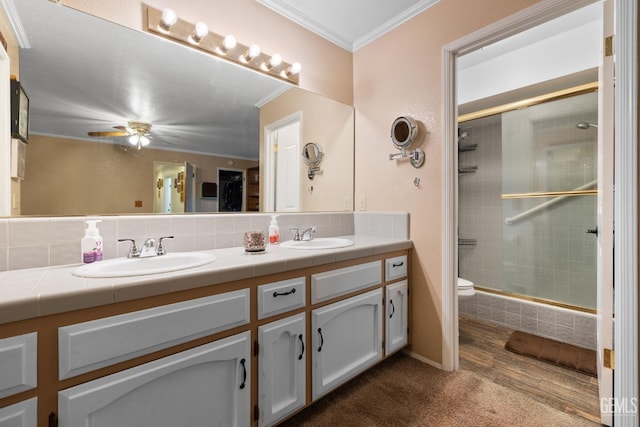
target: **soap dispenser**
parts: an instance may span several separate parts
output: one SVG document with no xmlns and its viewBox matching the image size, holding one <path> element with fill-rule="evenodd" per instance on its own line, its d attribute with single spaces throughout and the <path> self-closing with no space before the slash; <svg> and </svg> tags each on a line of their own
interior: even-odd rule
<svg viewBox="0 0 640 427">
<path fill-rule="evenodd" d="M 278 244 L 280 241 L 280 230 L 277 221 L 277 216 L 279 215 L 272 215 L 271 217 L 271 221 L 269 227 L 269 243 L 272 244 Z"/>
<path fill-rule="evenodd" d="M 82 262 L 86 264 L 102 260 L 102 256 L 103 240 L 95 223 L 101 222 L 101 220 L 87 220 L 86 223 L 85 235 L 82 239 L 81 242 Z"/>
</svg>

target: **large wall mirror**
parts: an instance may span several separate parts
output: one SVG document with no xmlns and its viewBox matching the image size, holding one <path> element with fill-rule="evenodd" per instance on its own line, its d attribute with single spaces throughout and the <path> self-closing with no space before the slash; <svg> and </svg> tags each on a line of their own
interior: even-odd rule
<svg viewBox="0 0 640 427">
<path fill-rule="evenodd" d="M 301 117 L 298 143 L 302 148 L 307 139 L 319 141 L 327 152 L 323 165 L 330 171 L 314 182 L 315 192 L 311 193 L 302 180 L 306 175 L 306 167 L 287 172 L 291 179 L 300 179 L 300 211 L 341 210 L 352 206 L 353 184 L 353 108 L 283 82 L 149 33 L 133 30 L 46 0 L 13 0 L 13 5 L 22 24 L 29 48 L 20 48 L 20 79 L 30 99 L 30 136 L 26 152 L 26 174 L 20 186 L 21 215 L 68 215 L 271 210 L 260 202 L 265 191 L 278 191 L 264 188 L 276 165 L 266 165 L 265 146 L 265 129 L 294 112 Z M 140 148 L 130 143 L 131 128 L 150 140 L 149 144 Z M 235 198 L 232 209 L 224 209 L 233 189 L 239 187 L 244 191 L 239 204 Z M 146 126 L 136 129 L 130 121 L 143 122 Z M 236 179 L 243 180 L 243 185 L 233 184 Z"/>
</svg>

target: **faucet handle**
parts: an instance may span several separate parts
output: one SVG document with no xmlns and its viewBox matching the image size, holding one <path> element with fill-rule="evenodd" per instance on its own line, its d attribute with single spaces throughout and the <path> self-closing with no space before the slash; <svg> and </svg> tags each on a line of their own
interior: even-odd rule
<svg viewBox="0 0 640 427">
<path fill-rule="evenodd" d="M 300 237 L 299 228 L 291 227 L 293 228 L 289 228 L 289 230 L 294 232 L 293 240 L 295 241 L 299 241 L 301 239 Z"/>
<path fill-rule="evenodd" d="M 119 242 L 131 241 L 131 245 L 129 251 L 127 255 L 127 258 L 132 258 L 137 257 L 141 254 L 140 253 L 136 245 L 135 239 L 123 238 L 122 239 L 118 239 L 118 243 Z"/>
<path fill-rule="evenodd" d="M 163 239 L 172 239 L 175 237 L 173 236 L 162 236 L 164 237 L 160 237 L 159 240 L 158 246 L 156 251 L 157 255 L 162 255 L 166 254 L 166 252 L 163 245 Z"/>
</svg>

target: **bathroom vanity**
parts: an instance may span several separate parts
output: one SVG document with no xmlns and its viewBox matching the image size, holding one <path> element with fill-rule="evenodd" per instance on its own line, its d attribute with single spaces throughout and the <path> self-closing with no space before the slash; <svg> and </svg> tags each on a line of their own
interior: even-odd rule
<svg viewBox="0 0 640 427">
<path fill-rule="evenodd" d="M 332 390 L 407 345 L 409 341 L 409 274 L 411 241 L 373 237 L 349 236 L 356 244 L 333 250 L 308 251 L 273 247 L 264 255 L 245 255 L 240 247 L 210 251 L 218 258 L 213 263 L 190 270 L 126 279 L 91 279 L 71 277 L 71 267 L 55 267 L 54 277 L 69 275 L 69 280 L 84 287 L 81 297 L 70 297 L 70 305 L 50 314 L 44 299 L 40 315 L 0 324 L 0 425 L 79 426 L 145 425 L 154 426 L 203 425 L 246 426 L 272 426 L 308 406 Z M 103 303 L 104 292 L 112 292 L 112 303 Z"/>
</svg>

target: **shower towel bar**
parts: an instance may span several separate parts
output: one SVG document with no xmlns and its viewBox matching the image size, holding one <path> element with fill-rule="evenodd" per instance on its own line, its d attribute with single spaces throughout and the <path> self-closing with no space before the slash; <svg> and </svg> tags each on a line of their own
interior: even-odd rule
<svg viewBox="0 0 640 427">
<path fill-rule="evenodd" d="M 479 166 L 470 166 L 466 167 L 462 167 L 458 168 L 458 173 L 461 174 L 465 174 L 474 173 L 477 171 L 478 167 Z"/>
<path fill-rule="evenodd" d="M 467 246 L 475 246 L 477 242 L 477 240 L 475 239 L 458 239 L 458 245 Z"/>
<path fill-rule="evenodd" d="M 467 152 L 476 150 L 478 144 L 459 144 L 458 147 L 458 152 Z"/>
<path fill-rule="evenodd" d="M 557 196 L 552 199 L 542 203 L 519 214 L 505 219 L 505 224 L 512 225 L 517 222 L 529 216 L 534 214 L 570 197 L 569 195 L 560 195 L 562 196 Z M 590 188 L 597 184 L 597 179 L 592 181 L 574 189 L 573 191 L 585 190 Z"/>
</svg>

